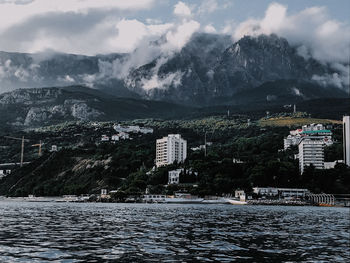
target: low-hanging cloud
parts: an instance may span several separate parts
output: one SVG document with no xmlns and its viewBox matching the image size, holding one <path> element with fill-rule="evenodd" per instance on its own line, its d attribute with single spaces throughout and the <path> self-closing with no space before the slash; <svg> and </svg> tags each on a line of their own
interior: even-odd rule
<svg viewBox="0 0 350 263">
<path fill-rule="evenodd" d="M 305 56 L 310 55 L 317 60 L 325 62 L 338 62 L 347 63 L 349 58 L 350 30 L 350 26 L 332 19 L 328 16 L 326 8 L 322 7 L 314 7 L 308 8 L 296 14 L 288 15 L 286 6 L 277 3 L 273 3 L 266 9 L 265 16 L 261 19 L 249 19 L 239 24 L 235 30 L 233 39 L 237 40 L 246 35 L 256 36 L 262 34 L 270 34 L 274 33 L 280 36 L 287 38 L 290 43 L 294 45 L 305 45 L 301 54 Z"/>
<path fill-rule="evenodd" d="M 298 53 L 306 59 L 313 58 L 328 65 L 339 73 L 329 74 L 321 76 L 315 75 L 312 79 L 323 85 L 332 85 L 341 88 L 349 85 L 349 68 L 350 46 L 350 28 L 349 24 L 343 23 L 330 18 L 325 7 L 313 7 L 305 9 L 298 13 L 290 15 L 287 12 L 287 7 L 277 3 L 273 3 L 266 9 L 265 16 L 261 19 L 249 19 L 241 23 L 235 28 L 233 36 L 236 41 L 246 35 L 256 36 L 262 34 L 270 34 L 274 33 L 287 39 L 291 45 L 297 46 Z"/>
<path fill-rule="evenodd" d="M 0 0 L 0 50 L 23 52 L 41 52 L 34 56 L 33 68 L 10 64 L 8 68 L 3 62 L 0 66 L 0 80 L 15 78 L 22 82 L 33 81 L 36 71 L 35 67 L 41 60 L 53 55 L 54 51 L 90 55 L 112 53 L 126 53 L 112 61 L 101 57 L 98 63 L 99 72 L 79 76 L 67 75 L 57 76 L 59 83 L 72 83 L 81 81 L 90 86 L 110 78 L 125 80 L 134 69 L 156 60 L 158 69 L 184 47 L 195 32 L 231 34 L 235 42 L 245 35 L 255 36 L 274 33 L 285 38 L 297 48 L 298 53 L 306 59 L 313 58 L 332 67 L 335 71 L 322 76 L 316 75 L 311 78 L 323 85 L 332 85 L 338 87 L 349 85 L 349 67 L 350 25 L 330 18 L 325 7 L 312 7 L 293 14 L 289 13 L 286 6 L 276 3 L 270 4 L 262 18 L 254 18 L 238 23 L 233 18 L 220 27 L 212 21 L 207 21 L 201 25 L 199 21 L 204 16 L 223 9 L 232 4 L 232 1 L 206 0 L 189 6 L 185 1 L 175 2 L 172 8 L 173 17 L 167 22 L 154 18 L 143 19 L 127 18 L 126 13 L 152 8 L 156 0 L 125 1 L 121 0 L 61 0 L 54 4 L 46 0 Z M 140 82 L 145 90 L 151 90 L 158 87 L 163 88 L 181 83 L 182 72 L 175 72 L 167 76 L 159 77 L 155 70 L 151 75 Z M 208 72 L 208 78 L 212 77 L 212 72 Z M 18 16 L 10 15 L 14 13 Z"/>
</svg>

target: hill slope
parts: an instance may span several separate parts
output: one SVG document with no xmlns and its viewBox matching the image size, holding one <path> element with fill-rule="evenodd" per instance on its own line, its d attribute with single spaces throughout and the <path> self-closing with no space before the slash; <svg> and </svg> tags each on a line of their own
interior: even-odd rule
<svg viewBox="0 0 350 263">
<path fill-rule="evenodd" d="M 177 116 L 188 111 L 188 107 L 179 106 L 175 104 L 126 98 L 119 98 L 107 95 L 99 91 L 77 86 L 72 87 L 58 88 L 45 88 L 23 89 L 16 90 L 8 93 L 0 94 L 0 119 L 4 125 L 21 128 L 22 127 L 31 127 L 40 126 L 58 123 L 63 121 L 78 120 L 96 120 L 100 121 L 133 119 L 138 118 L 160 117 L 164 118 Z"/>
</svg>

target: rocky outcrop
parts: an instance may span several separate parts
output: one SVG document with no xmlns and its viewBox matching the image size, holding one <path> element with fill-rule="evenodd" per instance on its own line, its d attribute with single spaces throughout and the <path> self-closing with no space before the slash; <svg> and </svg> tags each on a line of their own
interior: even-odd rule
<svg viewBox="0 0 350 263">
<path fill-rule="evenodd" d="M 79 93 L 72 93 L 59 88 L 36 88 L 34 89 L 21 89 L 6 93 L 0 95 L 0 106 L 5 111 L 9 108 L 9 114 L 14 113 L 15 114 L 15 121 L 11 120 L 10 124 L 17 126 L 34 126 L 47 124 L 61 120 L 95 120 L 104 115 L 105 114 L 89 105 L 91 102 L 95 103 L 99 101 L 97 98 Z"/>
</svg>

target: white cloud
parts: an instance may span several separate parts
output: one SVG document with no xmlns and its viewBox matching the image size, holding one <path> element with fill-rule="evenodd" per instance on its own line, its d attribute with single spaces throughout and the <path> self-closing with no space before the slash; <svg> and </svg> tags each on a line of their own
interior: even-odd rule
<svg viewBox="0 0 350 263">
<path fill-rule="evenodd" d="M 174 48 L 178 50 L 182 48 L 187 42 L 190 38 L 194 32 L 198 31 L 200 27 L 200 25 L 197 21 L 191 20 L 189 21 L 185 21 L 181 24 L 174 30 L 167 32 L 166 37 L 167 40 L 169 45 L 168 46 L 169 49 L 174 49 Z"/>
<path fill-rule="evenodd" d="M 204 27 L 204 32 L 209 33 L 216 33 L 216 31 L 215 27 L 211 24 L 208 25 Z"/>
<path fill-rule="evenodd" d="M 233 34 L 237 26 L 236 22 L 233 20 L 229 20 L 225 22 L 225 24 L 220 31 L 221 31 L 222 34 Z"/>
<path fill-rule="evenodd" d="M 131 20 L 122 19 L 121 21 L 116 24 L 116 29 L 118 33 L 115 37 L 111 38 L 109 44 L 112 47 L 118 47 L 118 52 L 132 52 L 139 44 L 141 40 L 147 36 L 148 38 L 156 36 L 159 37 L 171 28 L 174 25 L 172 24 L 146 25 L 139 21 L 135 19 Z"/>
<path fill-rule="evenodd" d="M 219 8 L 219 5 L 217 1 L 215 0 L 204 0 L 200 5 L 198 8 L 197 14 L 202 15 L 202 14 L 211 13 L 215 11 Z"/>
<path fill-rule="evenodd" d="M 202 3 L 198 6 L 196 13 L 197 15 L 202 16 L 209 14 L 210 14 L 217 11 L 226 9 L 232 6 L 233 2 L 232 0 L 221 0 L 220 2 L 217 0 L 204 0 L 200 2 Z"/>
<path fill-rule="evenodd" d="M 330 19 L 324 7 L 316 7 L 308 8 L 298 13 L 289 16 L 287 12 L 287 7 L 277 3 L 273 3 L 266 9 L 265 16 L 261 19 L 249 19 L 239 24 L 235 30 L 233 39 L 237 40 L 246 35 L 250 35 L 255 36 L 261 34 L 269 34 L 273 33 L 286 38 L 292 44 L 305 46 L 299 50 L 299 54 L 310 55 L 316 59 L 325 62 L 347 62 L 349 55 L 350 33 L 350 26 L 346 24 Z M 310 53 L 305 53 L 307 51 Z"/>
<path fill-rule="evenodd" d="M 0 11 L 0 31 L 8 28 L 14 25 L 24 21 L 32 17 L 50 13 L 65 13 L 69 12 L 78 13 L 84 13 L 86 14 L 89 9 L 98 9 L 109 10 L 114 9 L 127 10 L 131 10 L 149 8 L 153 4 L 154 0 L 139 0 L 135 1 L 115 0 L 61 0 L 57 1 L 39 0 L 35 0 L 31 1 L 27 0 L 4 0 L 0 2 L 1 6 Z"/>
<path fill-rule="evenodd" d="M 191 10 L 184 2 L 180 1 L 174 6 L 174 14 L 177 16 L 183 17 L 187 17 L 191 16 Z"/>
</svg>

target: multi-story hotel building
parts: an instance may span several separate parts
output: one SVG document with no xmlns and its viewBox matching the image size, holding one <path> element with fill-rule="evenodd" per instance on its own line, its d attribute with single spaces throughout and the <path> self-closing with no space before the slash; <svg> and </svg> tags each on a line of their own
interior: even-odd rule
<svg viewBox="0 0 350 263">
<path fill-rule="evenodd" d="M 175 162 L 176 161 L 180 163 L 180 162 L 184 162 L 187 156 L 187 141 L 182 138 L 180 134 L 170 134 L 166 137 L 161 138 L 163 139 L 158 139 L 156 142 L 156 166 L 158 167 L 171 164 Z"/>
<path fill-rule="evenodd" d="M 299 165 L 301 174 L 303 174 L 305 167 L 312 165 L 317 169 L 324 169 L 324 147 L 325 145 L 322 137 L 314 136 L 308 136 L 303 138 L 302 138 L 298 146 L 299 148 Z"/>
<path fill-rule="evenodd" d="M 343 140 L 344 158 L 344 162 L 346 165 L 350 166 L 350 116 L 344 116 L 343 119 Z"/>
</svg>

